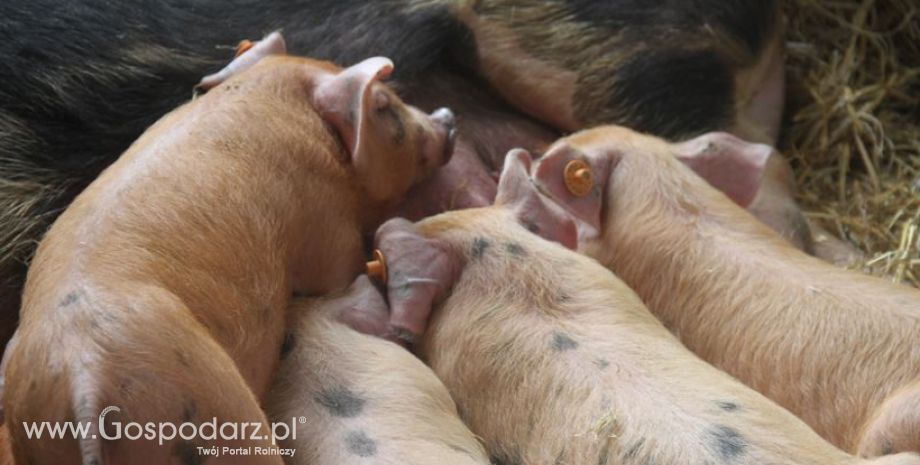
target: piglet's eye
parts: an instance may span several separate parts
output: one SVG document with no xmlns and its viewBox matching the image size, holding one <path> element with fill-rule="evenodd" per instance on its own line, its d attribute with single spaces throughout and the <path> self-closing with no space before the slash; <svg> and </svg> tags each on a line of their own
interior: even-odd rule
<svg viewBox="0 0 920 465">
<path fill-rule="evenodd" d="M 390 103 L 389 96 L 384 92 L 375 92 L 375 100 L 374 102 L 376 111 L 381 111 L 387 109 Z"/>
</svg>

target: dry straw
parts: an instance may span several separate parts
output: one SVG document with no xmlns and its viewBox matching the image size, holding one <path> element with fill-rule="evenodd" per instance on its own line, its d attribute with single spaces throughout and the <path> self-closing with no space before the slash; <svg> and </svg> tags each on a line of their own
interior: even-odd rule
<svg viewBox="0 0 920 465">
<path fill-rule="evenodd" d="M 855 268 L 920 287 L 920 3 L 915 0 L 786 0 L 789 92 L 786 124 L 780 147 L 792 160 L 800 188 L 799 200 L 808 217 L 866 254 Z"/>
</svg>

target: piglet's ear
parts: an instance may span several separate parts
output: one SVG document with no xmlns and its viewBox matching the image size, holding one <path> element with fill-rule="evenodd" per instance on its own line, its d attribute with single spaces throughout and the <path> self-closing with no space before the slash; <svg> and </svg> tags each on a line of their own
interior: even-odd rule
<svg viewBox="0 0 920 465">
<path fill-rule="evenodd" d="M 384 297 L 380 292 L 371 282 L 367 275 L 360 275 L 345 292 L 337 296 L 328 297 L 321 308 L 333 318 L 359 332 L 389 340 L 398 343 L 403 343 L 396 338 L 389 323 L 390 313 Z"/>
<path fill-rule="evenodd" d="M 604 199 L 604 194 L 610 171 L 610 160 L 603 157 L 591 157 L 570 144 L 564 142 L 555 144 L 538 162 L 532 175 L 538 189 L 551 197 L 578 220 L 583 238 L 597 237 L 601 230 L 601 215 Z M 574 174 L 585 169 L 578 176 Z"/>
<path fill-rule="evenodd" d="M 746 142 L 732 135 L 725 133 L 708 133 L 685 142 L 673 145 L 676 157 L 714 187 L 724 193 L 736 203 L 745 208 L 754 200 L 763 179 L 766 162 L 773 150 L 769 145 Z"/>
<path fill-rule="evenodd" d="M 415 228 L 413 224 L 404 219 L 394 218 L 383 224 L 376 233 L 375 243 L 386 259 L 388 271 L 387 282 L 387 291 L 390 307 L 390 324 L 399 336 L 408 342 L 424 332 L 433 307 L 443 299 L 458 277 L 460 265 L 439 241 L 423 237 Z"/>
<path fill-rule="evenodd" d="M 372 57 L 345 69 L 338 74 L 321 79 L 314 92 L 314 101 L 322 117 L 335 128 L 350 154 L 354 163 L 359 163 L 369 155 L 370 148 L 367 143 L 369 128 L 369 115 L 374 109 L 375 103 L 373 84 L 378 81 L 387 77 L 393 72 L 393 61 L 383 57 Z"/>
<path fill-rule="evenodd" d="M 577 230 L 572 217 L 561 207 L 538 191 L 530 176 L 531 156 L 525 149 L 514 149 L 507 154 L 499 182 L 496 204 L 504 205 L 512 209 L 522 225 L 545 239 L 557 242 L 572 250 L 577 249 Z"/>
<path fill-rule="evenodd" d="M 272 55 L 282 55 L 286 54 L 286 47 L 284 39 L 279 32 L 273 32 L 254 44 L 250 43 L 244 48 L 241 41 L 241 50 L 233 61 L 218 72 L 204 77 L 197 86 L 206 90 L 216 86 L 232 76 L 241 72 L 253 66 L 265 57 Z"/>
</svg>

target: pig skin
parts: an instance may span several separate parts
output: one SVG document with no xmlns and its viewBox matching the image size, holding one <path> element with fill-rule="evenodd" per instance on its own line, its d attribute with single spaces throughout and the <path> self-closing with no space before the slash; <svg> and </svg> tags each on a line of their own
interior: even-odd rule
<svg viewBox="0 0 920 465">
<path fill-rule="evenodd" d="M 319 298 L 300 298 L 292 303 L 292 321 L 285 343 L 282 363 L 265 402 L 266 410 L 273 421 L 291 423 L 292 418 L 306 417 L 306 424 L 296 423 L 296 437 L 280 441 L 283 447 L 298 450 L 288 465 L 363 463 L 378 465 L 489 465 L 489 460 L 482 447 L 460 419 L 453 401 L 444 386 L 431 370 L 404 348 L 378 337 L 387 325 L 388 309 L 383 298 L 366 277 L 361 277 L 346 291 Z M 350 327 L 355 320 L 360 320 L 365 335 Z"/>
<path fill-rule="evenodd" d="M 16 461 L 35 464 L 114 463 L 130 459 L 135 464 L 193 460 L 199 447 L 271 446 L 268 437 L 206 440 L 128 441 L 103 441 L 95 421 L 107 405 L 122 409 L 105 416 L 107 429 L 114 422 L 202 422 L 218 417 L 220 422 L 267 424 L 258 402 L 276 369 L 291 292 L 314 295 L 346 286 L 364 269 L 362 233 L 373 229 L 385 209 L 395 205 L 407 189 L 449 157 L 449 137 L 438 113 L 429 117 L 405 105 L 379 81 L 393 66 L 389 59 L 373 58 L 342 70 L 329 63 L 294 57 L 269 57 L 159 121 L 66 210 L 43 241 L 30 270 L 15 347 L 4 364 L 4 405 Z M 27 439 L 24 422 L 91 422 L 93 438 Z M 281 463 L 279 456 L 218 456 L 208 463 Z"/>
<path fill-rule="evenodd" d="M 458 404 L 463 420 L 484 443 L 494 463 L 647 464 L 850 464 L 873 463 L 917 465 L 920 457 L 905 454 L 869 461 L 850 456 L 828 444 L 792 414 L 693 355 L 647 311 L 635 293 L 595 261 L 529 233 L 506 208 L 498 207 L 445 213 L 416 224 L 420 235 L 441 242 L 452 258 L 464 267 L 448 296 L 434 308 L 429 328 L 415 349 L 443 381 Z"/>
<path fill-rule="evenodd" d="M 920 349 L 916 342 L 920 329 L 920 290 L 838 268 L 797 250 L 675 159 L 672 144 L 617 126 L 584 131 L 564 139 L 564 143 L 603 163 L 615 165 L 608 178 L 596 180 L 605 197 L 597 205 L 602 222 L 599 235 L 583 238 L 579 249 L 614 272 L 638 293 L 648 307 L 689 349 L 796 414 L 830 442 L 850 452 L 867 455 L 920 450 L 920 388 Z"/>
</svg>

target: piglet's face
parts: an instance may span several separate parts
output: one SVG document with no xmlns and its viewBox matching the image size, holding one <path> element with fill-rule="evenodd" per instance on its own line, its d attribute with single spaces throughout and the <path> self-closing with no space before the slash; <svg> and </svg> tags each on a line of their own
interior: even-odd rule
<svg viewBox="0 0 920 465">
<path fill-rule="evenodd" d="M 449 109 L 442 108 L 429 115 L 403 103 L 395 93 L 380 81 L 388 77 L 393 71 L 393 64 L 387 57 L 373 57 L 342 70 L 330 63 L 301 58 L 296 60 L 302 67 L 312 88 L 312 103 L 323 118 L 337 133 L 347 150 L 360 184 L 368 196 L 368 201 L 385 208 L 392 206 L 401 199 L 411 186 L 421 181 L 439 167 L 447 163 L 452 155 L 456 133 L 454 115 Z M 203 77 L 198 88 L 209 89 L 252 67 L 269 56 L 287 54 L 286 46 L 280 33 L 273 32 L 260 41 L 239 50 L 236 58 L 219 72 Z"/>
<path fill-rule="evenodd" d="M 374 57 L 333 74 L 319 75 L 314 93 L 314 102 L 321 115 L 337 132 L 349 153 L 359 182 L 364 188 L 371 201 L 388 207 L 399 201 L 409 188 L 449 161 L 456 136 L 454 116 L 450 110 L 442 108 L 428 115 L 403 103 L 395 93 L 380 81 L 391 74 L 394 65 L 388 58 Z"/>
<path fill-rule="evenodd" d="M 643 135 L 622 127 L 606 126 L 576 133 L 555 143 L 533 169 L 534 181 L 540 191 L 555 201 L 579 220 L 579 239 L 590 239 L 600 234 L 603 214 L 617 199 L 642 197 L 643 201 L 653 198 L 662 201 L 695 194 L 694 190 L 708 188 L 692 181 L 698 176 L 743 208 L 751 203 L 760 187 L 766 162 L 771 152 L 770 147 L 760 144 L 752 144 L 725 133 L 711 133 L 677 144 L 670 144 L 658 138 Z M 573 162 L 582 162 L 591 172 L 590 188 L 576 192 L 566 183 L 566 172 Z M 645 205 L 636 201 L 634 206 Z"/>
</svg>

